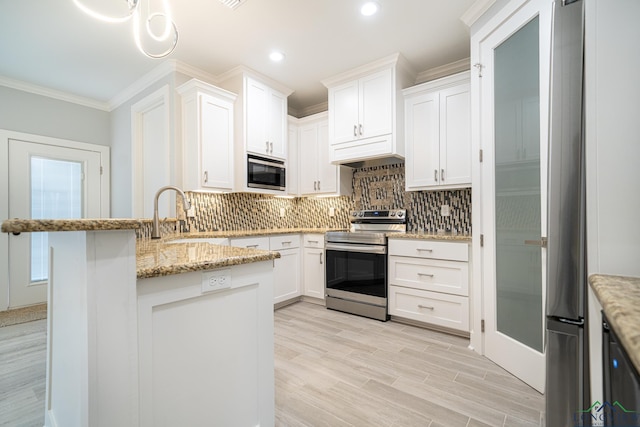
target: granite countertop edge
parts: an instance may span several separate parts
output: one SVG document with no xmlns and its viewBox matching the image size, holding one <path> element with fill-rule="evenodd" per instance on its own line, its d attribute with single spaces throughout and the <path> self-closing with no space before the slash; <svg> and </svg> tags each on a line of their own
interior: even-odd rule
<svg viewBox="0 0 640 427">
<path fill-rule="evenodd" d="M 133 230 L 142 228 L 144 221 L 140 219 L 122 218 L 93 218 L 91 219 L 10 219 L 3 221 L 1 231 L 7 233 L 37 232 L 78 231 L 120 230 Z"/>
<path fill-rule="evenodd" d="M 393 239 L 402 239 L 425 240 L 436 240 L 451 241 L 472 242 L 472 236 L 468 234 L 453 234 L 449 233 L 443 234 L 424 232 L 408 232 L 406 233 L 391 233 L 387 234 L 388 238 Z"/>
<path fill-rule="evenodd" d="M 640 278 L 599 274 L 589 276 L 589 283 L 600 303 L 610 325 L 613 329 L 630 358 L 636 370 L 640 373 Z"/>
</svg>

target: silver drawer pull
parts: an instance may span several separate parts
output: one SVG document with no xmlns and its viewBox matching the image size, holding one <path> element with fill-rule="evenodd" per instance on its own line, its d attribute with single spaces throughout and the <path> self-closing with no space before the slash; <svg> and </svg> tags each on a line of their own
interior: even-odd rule
<svg viewBox="0 0 640 427">
<path fill-rule="evenodd" d="M 322 266 L 323 262 L 323 253 L 318 254 L 320 255 L 320 263 Z"/>
<path fill-rule="evenodd" d="M 429 249 L 417 248 L 416 250 L 420 252 L 421 251 L 429 252 L 433 252 L 433 249 Z"/>
<path fill-rule="evenodd" d="M 256 248 L 260 245 L 256 244 L 253 244 L 255 245 L 248 245 L 245 247 L 250 248 Z"/>
<path fill-rule="evenodd" d="M 424 273 L 417 273 L 418 275 L 419 276 L 434 277 L 434 274 Z"/>
<path fill-rule="evenodd" d="M 317 240 L 308 240 L 308 243 L 319 243 L 319 241 Z"/>
<path fill-rule="evenodd" d="M 285 245 L 285 244 L 289 245 L 293 242 L 291 241 L 283 241 L 282 244 Z"/>
<path fill-rule="evenodd" d="M 426 306 L 419 304 L 418 307 L 421 308 L 430 310 L 434 310 L 434 307 L 432 306 Z"/>
</svg>

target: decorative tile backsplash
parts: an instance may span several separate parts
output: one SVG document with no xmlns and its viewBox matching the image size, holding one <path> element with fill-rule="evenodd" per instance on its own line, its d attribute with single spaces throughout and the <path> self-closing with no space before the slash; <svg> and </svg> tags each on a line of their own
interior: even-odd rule
<svg viewBox="0 0 640 427">
<path fill-rule="evenodd" d="M 404 192 L 405 178 L 403 164 L 359 168 L 354 172 L 352 197 L 318 197 L 280 198 L 267 195 L 243 193 L 218 194 L 194 192 L 185 192 L 194 207 L 195 218 L 188 218 L 188 224 L 191 231 L 227 231 L 251 229 L 292 228 L 349 228 L 349 212 L 354 209 L 407 209 L 407 230 L 412 231 L 423 231 L 454 230 L 460 233 L 471 233 L 471 189 L 444 191 L 434 191 Z M 450 216 L 444 217 L 439 214 L 442 204 L 450 205 Z M 182 213 L 181 202 L 178 197 L 178 212 Z M 330 208 L 334 208 L 334 216 L 330 216 Z"/>
</svg>

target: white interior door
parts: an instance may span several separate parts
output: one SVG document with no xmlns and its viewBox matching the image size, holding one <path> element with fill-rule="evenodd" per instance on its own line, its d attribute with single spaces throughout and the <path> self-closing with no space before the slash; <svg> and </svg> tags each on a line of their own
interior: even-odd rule
<svg viewBox="0 0 640 427">
<path fill-rule="evenodd" d="M 56 219 L 94 217 L 101 217 L 101 152 L 39 143 L 16 139 L 8 139 L 9 178 L 9 218 Z M 48 275 L 48 233 L 41 232 L 9 235 L 9 309 L 46 302 Z"/>
<path fill-rule="evenodd" d="M 480 53 L 482 67 L 481 90 L 482 128 L 481 147 L 485 153 L 482 174 L 482 232 L 484 236 L 484 261 L 483 265 L 485 336 L 485 355 L 539 391 L 543 393 L 545 374 L 544 336 L 544 318 L 546 249 L 540 244 L 542 236 L 546 236 L 546 161 L 547 156 L 548 64 L 546 56 L 550 31 L 550 17 L 543 2 L 530 1 L 507 19 L 481 43 Z"/>
</svg>

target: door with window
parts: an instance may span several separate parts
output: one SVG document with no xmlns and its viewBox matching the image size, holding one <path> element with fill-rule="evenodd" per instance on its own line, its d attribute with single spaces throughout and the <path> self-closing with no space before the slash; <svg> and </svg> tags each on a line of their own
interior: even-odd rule
<svg viewBox="0 0 640 427">
<path fill-rule="evenodd" d="M 522 6 L 507 18 L 480 44 L 481 74 L 481 147 L 484 154 L 481 189 L 482 195 L 482 232 L 484 236 L 483 265 L 485 336 L 485 355 L 539 391 L 543 393 L 545 372 L 544 337 L 544 315 L 546 250 L 541 236 L 546 236 L 546 178 L 548 91 L 548 60 L 550 29 L 550 2 L 522 1 Z"/>
<path fill-rule="evenodd" d="M 102 202 L 101 166 L 106 146 L 92 150 L 88 144 L 79 144 L 82 148 L 17 139 L 8 139 L 8 146 L 8 212 L 10 218 L 57 219 L 96 217 L 103 216 Z M 37 233 L 24 233 L 9 236 L 9 309 L 46 302 L 48 273 L 48 233 Z"/>
</svg>

